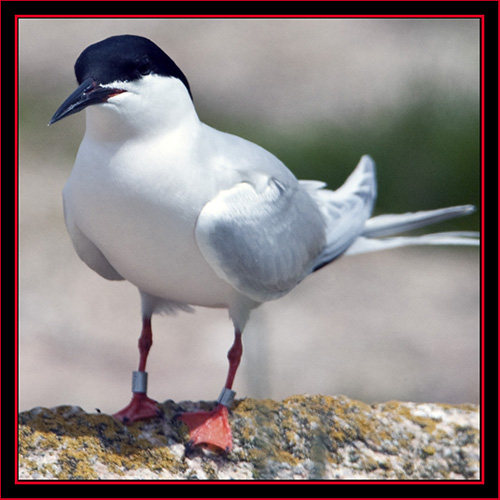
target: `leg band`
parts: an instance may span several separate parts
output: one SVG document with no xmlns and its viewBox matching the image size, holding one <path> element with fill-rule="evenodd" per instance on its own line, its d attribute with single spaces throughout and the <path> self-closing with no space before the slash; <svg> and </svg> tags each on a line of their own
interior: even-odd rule
<svg viewBox="0 0 500 500">
<path fill-rule="evenodd" d="M 221 392 L 216 402 L 224 406 L 229 407 L 233 403 L 236 392 L 232 390 L 225 387 L 224 387 Z"/>
<path fill-rule="evenodd" d="M 147 393 L 147 381 L 148 375 L 146 371 L 133 371 L 132 378 L 132 393 Z"/>
</svg>

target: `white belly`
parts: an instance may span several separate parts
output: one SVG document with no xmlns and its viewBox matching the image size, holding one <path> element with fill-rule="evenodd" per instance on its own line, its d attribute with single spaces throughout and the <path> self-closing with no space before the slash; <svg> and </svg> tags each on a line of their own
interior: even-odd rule
<svg viewBox="0 0 500 500">
<path fill-rule="evenodd" d="M 85 236 L 93 242 L 119 274 L 145 292 L 166 299 L 189 304 L 213 307 L 227 307 L 236 292 L 230 285 L 217 276 L 201 254 L 195 239 L 195 226 L 198 215 L 202 208 L 213 196 L 209 180 L 194 188 L 187 175 L 175 176 L 175 168 L 161 168 L 145 159 L 144 165 L 129 165 L 127 160 L 133 152 L 124 148 L 117 151 L 96 148 L 94 143 L 90 149 L 83 143 L 73 170 L 64 190 L 65 210 Z"/>
</svg>

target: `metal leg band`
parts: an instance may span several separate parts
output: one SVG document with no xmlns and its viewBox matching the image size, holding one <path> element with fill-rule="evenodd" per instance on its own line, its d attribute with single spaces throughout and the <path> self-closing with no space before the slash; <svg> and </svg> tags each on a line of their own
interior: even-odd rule
<svg viewBox="0 0 500 500">
<path fill-rule="evenodd" d="M 224 387 L 221 392 L 217 400 L 217 403 L 221 404 L 224 406 L 229 407 L 233 403 L 236 392 L 230 389 Z"/>
<path fill-rule="evenodd" d="M 145 371 L 133 371 L 132 378 L 132 392 L 137 393 L 147 393 L 147 383 L 148 373 Z"/>
</svg>

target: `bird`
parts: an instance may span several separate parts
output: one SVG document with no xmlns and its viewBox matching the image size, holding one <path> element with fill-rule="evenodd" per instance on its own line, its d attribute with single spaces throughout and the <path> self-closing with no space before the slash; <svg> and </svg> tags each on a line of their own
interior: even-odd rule
<svg viewBox="0 0 500 500">
<path fill-rule="evenodd" d="M 78 85 L 52 116 L 49 125 L 85 109 L 86 129 L 72 169 L 63 190 L 63 208 L 66 227 L 78 257 L 104 279 L 128 281 L 140 291 L 142 328 L 139 338 L 139 366 L 132 374 L 132 397 L 130 403 L 112 416 L 126 424 L 160 416 L 159 403 L 147 396 L 147 359 L 152 343 L 152 315 L 181 311 L 192 312 L 195 306 L 227 309 L 234 328 L 234 341 L 228 352 L 228 376 L 212 411 L 185 412 L 179 417 L 189 428 L 189 446 L 200 446 L 229 452 L 234 448 L 228 414 L 236 394 L 232 385 L 243 353 L 242 334 L 252 311 L 261 304 L 285 296 L 304 279 L 342 256 L 410 245 L 479 245 L 478 233 L 463 231 L 407 236 L 394 235 L 475 211 L 473 204 L 398 214 L 372 215 L 377 194 L 375 162 L 366 154 L 338 190 L 329 190 L 323 181 L 300 180 L 275 156 L 258 145 L 205 124 L 198 118 L 189 82 L 177 64 L 156 44 L 143 36 L 126 34 L 108 37 L 85 48 L 76 61 L 74 69 Z"/>
</svg>

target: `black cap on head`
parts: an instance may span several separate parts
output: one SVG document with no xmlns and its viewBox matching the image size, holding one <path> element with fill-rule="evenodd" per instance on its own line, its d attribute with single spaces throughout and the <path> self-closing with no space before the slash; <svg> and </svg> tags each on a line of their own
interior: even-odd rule
<svg viewBox="0 0 500 500">
<path fill-rule="evenodd" d="M 172 59 L 155 44 L 145 37 L 130 35 L 119 35 L 110 37 L 87 47 L 78 58 L 75 64 L 75 73 L 79 84 L 90 78 L 101 84 L 105 84 L 115 81 L 131 81 L 139 79 L 148 74 L 156 74 L 162 76 L 169 76 L 177 78 L 182 81 L 191 95 L 189 84 L 186 77 Z"/>
<path fill-rule="evenodd" d="M 132 35 L 122 35 L 111 37 L 87 47 L 78 58 L 75 64 L 75 72 L 79 86 L 63 103 L 50 120 L 49 125 L 78 112 L 89 106 L 106 102 L 111 98 L 126 91 L 116 84 L 116 88 L 104 85 L 114 82 L 121 82 L 138 80 L 148 74 L 154 74 L 167 77 L 174 77 L 180 80 L 184 85 L 192 99 L 189 84 L 185 76 L 172 59 L 165 54 L 159 47 L 146 38 Z"/>
</svg>

